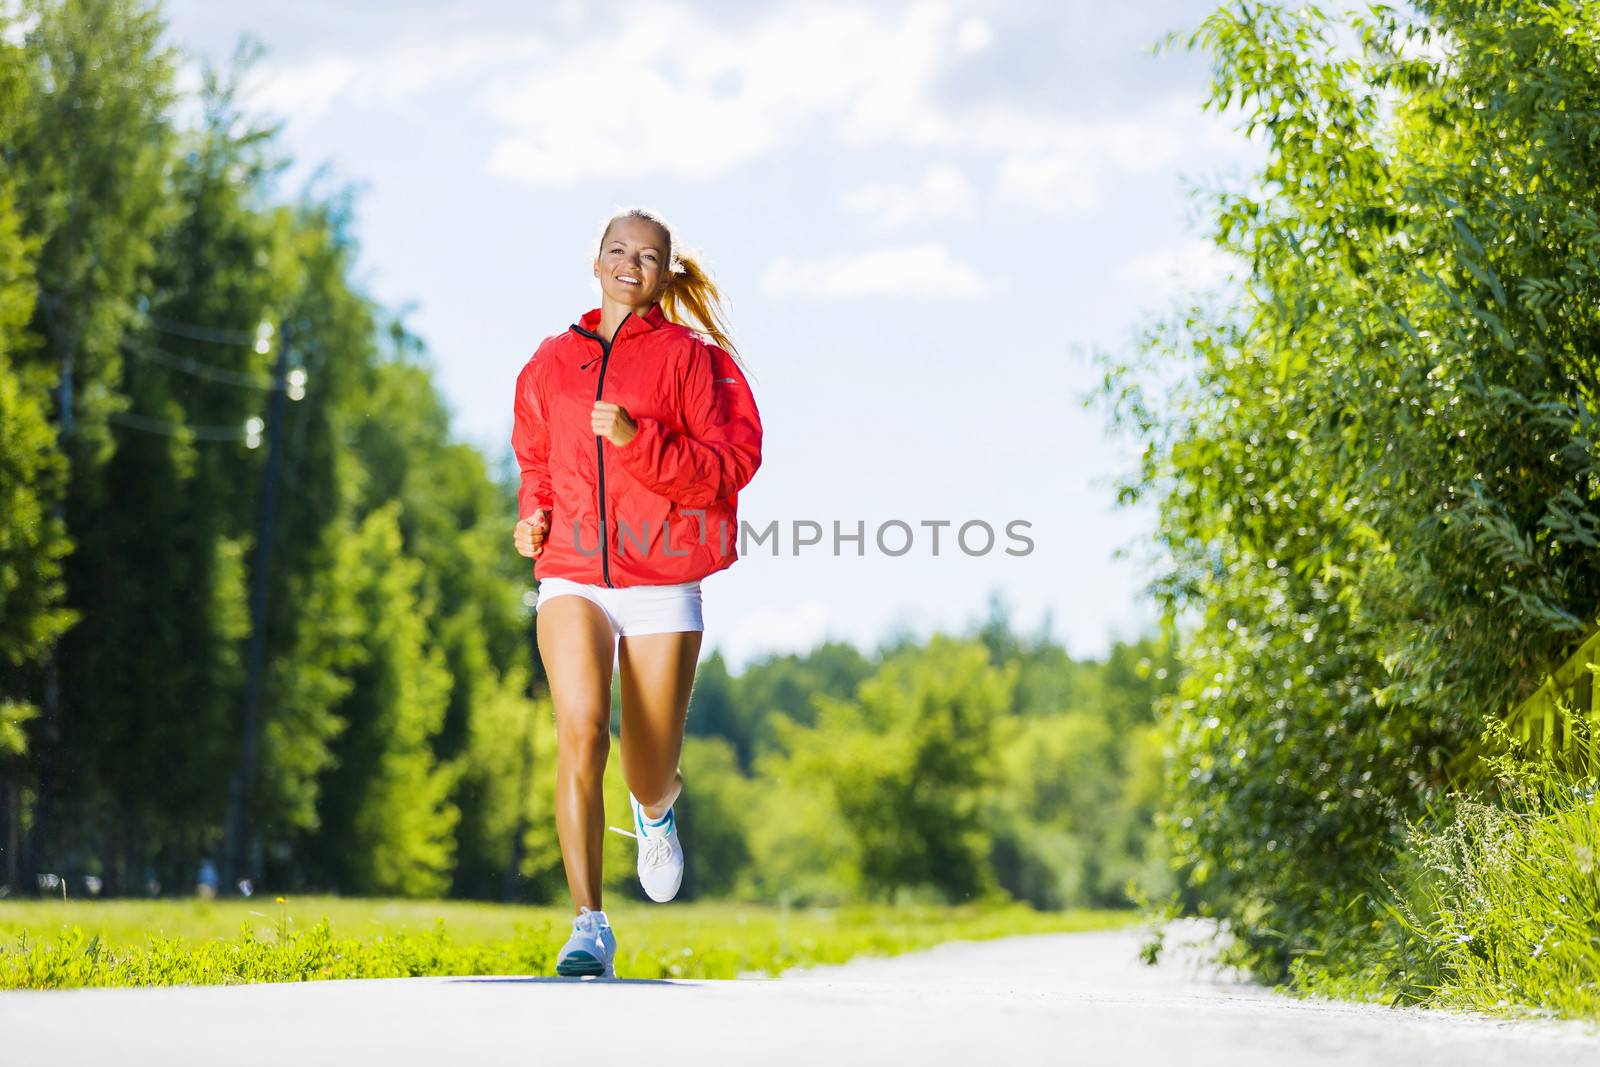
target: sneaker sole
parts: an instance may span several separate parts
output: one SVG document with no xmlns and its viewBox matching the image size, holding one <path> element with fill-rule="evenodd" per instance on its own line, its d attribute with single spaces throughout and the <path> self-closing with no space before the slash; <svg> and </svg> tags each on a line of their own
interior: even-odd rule
<svg viewBox="0 0 1600 1067">
<path fill-rule="evenodd" d="M 558 962 L 556 968 L 557 975 L 564 977 L 602 977 L 606 975 L 606 969 L 603 963 L 588 953 L 579 951 L 572 953 Z"/>
<path fill-rule="evenodd" d="M 656 903 L 665 903 L 673 901 L 681 888 L 681 880 L 678 886 L 673 887 L 670 892 L 663 896 L 658 896 L 653 893 L 649 887 L 645 886 L 641 879 L 641 888 L 649 900 Z"/>
</svg>

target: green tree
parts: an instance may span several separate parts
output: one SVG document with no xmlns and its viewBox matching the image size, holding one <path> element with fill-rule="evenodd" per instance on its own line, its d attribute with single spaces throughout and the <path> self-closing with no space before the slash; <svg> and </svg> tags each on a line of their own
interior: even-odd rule
<svg viewBox="0 0 1600 1067">
<path fill-rule="evenodd" d="M 267 574 L 268 604 L 265 631 L 267 669 L 261 708 L 261 746 L 255 802 L 256 826 L 267 882 L 293 889 L 319 887 L 309 842 L 321 826 L 320 795 L 324 771 L 336 761 L 330 744 L 346 728 L 338 710 L 360 682 L 357 671 L 365 656 L 363 638 L 370 622 L 361 611 L 358 531 L 362 517 L 354 505 L 365 475 L 361 457 L 346 445 L 363 417 L 370 370 L 378 359 L 377 308 L 349 283 L 356 250 L 348 201 L 341 196 L 317 201 L 307 193 L 293 211 L 292 243 L 293 291 L 282 320 L 291 329 L 294 359 L 307 376 L 304 399 L 284 407 L 282 491 L 271 530 L 273 565 Z"/>
<path fill-rule="evenodd" d="M 1029 700 L 1015 702 L 1014 712 L 998 721 L 993 756 L 1002 765 L 988 810 L 992 840 L 991 863 L 1001 886 L 1013 896 L 1043 908 L 1125 905 L 1130 881 L 1148 895 L 1162 895 L 1171 888 L 1154 819 L 1161 800 L 1162 745 L 1153 710 L 1156 701 L 1176 684 L 1170 659 L 1160 641 L 1114 643 L 1105 661 L 1070 661 L 1061 648 L 1039 639 L 1018 662 L 1020 677 L 1032 677 Z"/>
<path fill-rule="evenodd" d="M 26 329 L 34 313 L 36 290 L 31 256 L 35 244 L 24 238 L 15 208 L 13 183 L 0 178 L 0 653 L 6 665 L 8 683 L 18 669 L 38 662 L 72 621 L 72 612 L 62 607 L 61 560 L 71 546 L 57 511 L 67 472 L 49 419 L 46 377 L 29 365 L 28 350 L 36 341 Z M 0 143 L 8 142 L 16 122 L 25 88 L 21 51 L 0 43 Z M 8 684 L 0 689 L 0 702 L 9 699 L 17 723 L 23 714 L 22 693 Z M 19 755 L 26 740 L 19 732 L 7 749 Z"/>
<path fill-rule="evenodd" d="M 749 771 L 758 755 L 777 747 L 776 723 L 785 720 L 808 724 L 815 720 L 814 700 L 820 696 L 849 697 L 872 669 L 867 656 L 849 643 L 828 641 L 803 654 L 768 655 L 747 666 L 734 681 L 728 679 L 725 665 L 717 653 L 708 658 L 697 678 L 686 729 L 691 734 L 723 737 L 733 745 L 742 769 Z"/>
<path fill-rule="evenodd" d="M 365 470 L 356 507 L 363 511 L 396 501 L 405 552 L 423 563 L 423 595 L 434 606 L 428 621 L 431 640 L 442 650 L 451 681 L 448 711 L 433 744 L 440 760 L 455 760 L 466 750 L 478 710 L 501 700 L 500 691 L 509 672 L 521 673 L 530 649 L 528 619 L 521 597 L 531 583 L 524 560 L 509 551 L 506 532 L 515 521 L 514 495 L 491 480 L 481 453 L 451 438 L 449 414 L 433 383 L 420 342 L 397 323 L 390 330 L 394 352 L 374 367 L 362 419 L 355 425 L 353 444 Z M 493 827 L 476 825 L 491 815 L 478 807 L 483 781 L 463 779 L 464 793 L 453 800 L 462 813 L 462 849 L 454 887 L 456 894 L 498 896 L 505 882 L 501 837 Z M 491 852 L 473 851 L 481 844 Z"/>
<path fill-rule="evenodd" d="M 454 830 L 459 811 L 448 801 L 461 767 L 436 761 L 431 744 L 443 723 L 451 683 L 441 651 L 429 643 L 424 619 L 430 606 L 420 598 L 421 564 L 402 555 L 397 504 L 372 511 L 355 534 L 356 599 L 363 624 L 361 661 L 350 674 L 354 683 L 336 710 L 345 724 L 331 746 L 333 760 L 322 781 L 319 800 L 320 823 L 310 849 L 324 881 L 345 892 L 422 896 L 439 895 L 448 887 L 454 860 Z"/>
<path fill-rule="evenodd" d="M 818 783 L 856 844 L 855 857 L 864 889 L 872 895 L 891 896 L 899 889 L 931 889 L 954 901 L 983 895 L 992 890 L 981 801 L 995 774 L 990 754 L 995 719 L 1009 707 L 1016 678 L 1015 666 L 994 667 L 983 645 L 938 634 L 923 648 L 897 653 L 859 686 L 853 700 L 816 697 L 817 721 L 810 727 L 779 719 L 778 734 L 791 765 L 786 776 Z"/>
<path fill-rule="evenodd" d="M 119 386 L 122 370 L 120 344 L 138 313 L 136 300 L 147 292 L 158 236 L 171 219 L 163 173 L 171 157 L 173 133 L 166 114 L 171 99 L 172 57 L 160 40 L 163 26 L 156 12 L 125 0 L 24 3 L 15 14 L 33 23 L 21 46 L 28 82 L 21 109 L 6 134 L 5 157 L 24 232 L 36 244 L 35 273 L 39 293 L 30 330 L 42 343 L 29 347 L 18 369 L 26 378 L 56 385 L 56 431 L 72 468 L 62 508 L 76 549 L 65 561 L 66 606 L 88 621 L 118 576 L 106 558 L 123 547 L 95 541 L 95 519 L 103 515 L 122 488 L 105 474 L 114 449 L 110 419 L 128 406 Z M 85 788 L 106 770 L 102 741 L 120 709 L 78 703 L 67 688 L 81 676 L 111 677 L 97 668 L 96 651 L 106 648 L 81 626 L 65 633 L 52 660 L 32 688 L 42 711 L 30 736 L 35 799 L 26 854 L 34 866 L 56 866 L 67 854 L 106 846 L 102 835 L 82 832 L 88 821 L 119 817 L 120 810 L 101 789 Z"/>
<path fill-rule="evenodd" d="M 1149 437 L 1143 472 L 1128 494 L 1155 497 L 1171 566 L 1159 584 L 1180 633 L 1184 681 L 1172 704 L 1173 845 L 1191 883 L 1236 929 L 1260 974 L 1282 976 L 1292 959 L 1375 917 L 1367 890 L 1392 861 L 1405 821 L 1448 787 L 1447 764 L 1593 624 L 1600 601 L 1600 443 L 1596 437 L 1600 271 L 1594 259 L 1600 144 L 1589 116 L 1600 101 L 1595 4 L 1423 2 L 1405 10 L 1379 6 L 1337 17 L 1308 6 L 1225 4 L 1192 37 L 1214 60 L 1211 106 L 1237 105 L 1267 156 L 1250 189 L 1214 194 L 1214 240 L 1250 268 L 1237 294 L 1220 293 L 1151 332 L 1147 365 L 1107 382 L 1124 420 Z M 1136 382 L 1164 382 L 1159 403 Z"/>
<path fill-rule="evenodd" d="M 22 790 L 27 777 L 28 723 L 38 717 L 38 707 L 28 699 L 21 672 L 34 671 L 75 617 L 63 604 L 62 559 L 71 548 L 59 511 L 67 471 L 49 417 L 48 378 L 28 363 L 26 349 L 34 340 L 26 329 L 34 314 L 36 293 L 31 256 L 33 244 L 24 238 L 15 208 L 13 183 L 0 177 L 0 662 L 5 668 L 0 677 L 0 845 L 6 849 L 5 882 L 17 881 L 23 811 Z M 0 42 L 0 145 L 9 143 L 21 113 L 26 83 L 22 51 Z"/>
</svg>

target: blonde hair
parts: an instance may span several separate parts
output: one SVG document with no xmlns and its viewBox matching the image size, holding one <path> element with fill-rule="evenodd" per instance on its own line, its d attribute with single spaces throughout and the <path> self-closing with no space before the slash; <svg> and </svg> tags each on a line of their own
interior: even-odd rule
<svg viewBox="0 0 1600 1067">
<path fill-rule="evenodd" d="M 719 347 L 727 351 L 743 370 L 748 369 L 732 342 L 724 308 L 724 298 L 697 253 L 687 249 L 674 250 L 675 243 L 670 226 L 658 214 L 643 208 L 632 208 L 618 212 L 607 221 L 601 235 L 602 247 L 606 235 L 616 222 L 629 217 L 639 218 L 656 226 L 665 237 L 669 273 L 666 283 L 657 299 L 664 315 L 670 321 L 699 329 Z"/>
</svg>

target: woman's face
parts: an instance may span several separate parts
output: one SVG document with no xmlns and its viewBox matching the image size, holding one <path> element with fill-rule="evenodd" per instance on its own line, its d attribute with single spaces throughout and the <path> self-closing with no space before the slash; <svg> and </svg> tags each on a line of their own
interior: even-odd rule
<svg viewBox="0 0 1600 1067">
<path fill-rule="evenodd" d="M 595 265 L 595 273 L 607 298 L 619 304 L 637 308 L 648 308 L 655 300 L 666 274 L 666 240 L 659 228 L 647 220 L 634 216 L 626 216 L 614 222 L 605 235 Z"/>
</svg>

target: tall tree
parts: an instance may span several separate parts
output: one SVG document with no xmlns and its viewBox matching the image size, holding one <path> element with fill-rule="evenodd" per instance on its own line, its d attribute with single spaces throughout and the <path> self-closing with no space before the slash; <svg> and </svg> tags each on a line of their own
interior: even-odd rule
<svg viewBox="0 0 1600 1067">
<path fill-rule="evenodd" d="M 0 874 L 8 885 L 20 879 L 19 854 L 22 842 L 23 789 L 27 782 L 28 723 L 37 717 L 38 707 L 29 699 L 26 675 L 34 674 L 74 617 L 62 604 L 61 561 L 71 547 L 59 510 L 67 471 L 49 417 L 48 376 L 30 359 L 28 349 L 38 342 L 26 329 L 34 314 L 37 293 L 31 256 L 36 244 L 24 238 L 16 209 L 14 183 L 0 175 L 0 847 L 6 851 Z M 0 156 L 10 168 L 9 147 L 24 109 L 23 95 L 27 90 L 24 52 L 0 40 Z"/>
<path fill-rule="evenodd" d="M 127 0 L 69 0 L 24 4 L 21 13 L 34 21 L 21 45 L 29 80 L 26 104 L 8 138 L 8 161 L 25 232 L 38 243 L 36 274 L 39 296 L 32 329 L 44 342 L 29 352 L 27 371 L 49 376 L 57 391 L 56 422 L 63 451 L 73 466 L 63 511 L 77 547 L 66 563 L 67 606 L 87 618 L 120 580 L 112 559 L 127 548 L 96 538 L 95 520 L 113 506 L 122 488 L 105 476 L 115 446 L 110 419 L 128 406 L 121 390 L 121 342 L 138 313 L 138 298 L 147 292 L 158 236 L 170 221 L 170 204 L 162 174 L 171 157 L 172 56 L 161 40 L 163 24 L 155 11 Z M 79 833 L 91 816 L 116 813 L 104 792 L 94 787 L 103 770 L 101 736 L 117 709 L 74 703 L 67 690 L 76 678 L 98 671 L 98 653 L 106 649 L 77 628 L 67 634 L 36 690 L 43 710 L 32 736 L 37 797 L 26 854 L 33 867 L 55 866 L 71 850 L 102 846 Z"/>
<path fill-rule="evenodd" d="M 432 606 L 420 597 L 422 564 L 403 555 L 396 504 L 371 512 L 354 535 L 355 596 L 365 629 L 361 636 L 361 660 L 351 673 L 354 684 L 336 709 L 345 725 L 332 744 L 333 761 L 324 776 L 319 801 L 320 824 L 309 848 L 322 883 L 349 893 L 436 896 L 448 888 L 454 860 L 454 831 L 459 812 L 448 800 L 460 771 L 459 763 L 439 764 L 431 746 L 443 723 L 451 683 L 440 649 L 429 644 L 425 617 Z"/>
</svg>

